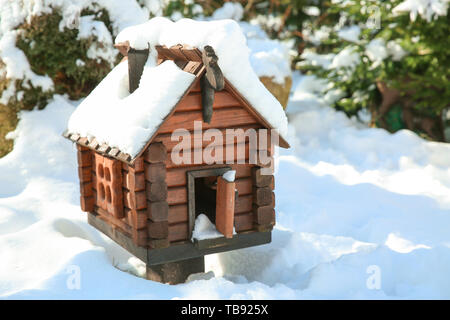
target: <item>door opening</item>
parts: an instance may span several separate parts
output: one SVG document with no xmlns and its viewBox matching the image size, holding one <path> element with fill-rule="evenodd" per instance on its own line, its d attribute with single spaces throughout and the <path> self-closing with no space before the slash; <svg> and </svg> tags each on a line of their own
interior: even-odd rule
<svg viewBox="0 0 450 320">
<path fill-rule="evenodd" d="M 206 215 L 212 224 L 216 225 L 217 191 L 217 181 L 218 177 L 223 175 L 223 174 L 232 169 L 229 167 L 223 167 L 221 168 L 217 168 L 187 171 L 188 193 L 189 237 L 191 240 L 196 218 L 201 214 Z"/>
<path fill-rule="evenodd" d="M 215 225 L 216 215 L 216 208 L 217 176 L 209 176 L 207 177 L 201 177 L 195 178 L 195 219 L 201 214 L 206 215 L 211 222 Z"/>
</svg>

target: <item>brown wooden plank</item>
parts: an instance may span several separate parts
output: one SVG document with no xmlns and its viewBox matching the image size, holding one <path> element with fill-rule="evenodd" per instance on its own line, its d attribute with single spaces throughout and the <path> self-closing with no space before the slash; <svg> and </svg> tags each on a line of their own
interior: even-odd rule
<svg viewBox="0 0 450 320">
<path fill-rule="evenodd" d="M 149 238 L 156 239 L 161 239 L 168 238 L 169 231 L 168 226 L 169 226 L 167 221 L 165 221 L 153 222 L 149 221 L 148 226 L 148 232 Z"/>
<path fill-rule="evenodd" d="M 274 195 L 274 194 L 270 188 L 271 187 L 265 187 L 259 188 L 255 187 L 254 189 L 253 187 L 253 202 L 259 206 L 264 206 L 271 205 L 273 201 Z"/>
<path fill-rule="evenodd" d="M 241 196 L 245 195 L 252 194 L 253 188 L 253 183 L 251 178 L 242 178 L 240 179 L 236 179 L 236 188 L 238 191 L 238 195 Z"/>
<path fill-rule="evenodd" d="M 167 202 L 165 201 L 159 201 L 157 202 L 148 202 L 147 205 L 148 218 L 154 222 L 164 221 L 168 221 L 169 213 L 169 207 Z"/>
<path fill-rule="evenodd" d="M 170 242 L 174 242 L 184 240 L 188 240 L 188 224 L 186 223 L 178 223 L 180 224 L 169 225 L 168 231 L 168 238 Z"/>
<path fill-rule="evenodd" d="M 198 121 L 202 122 L 202 129 L 217 128 L 225 128 L 233 126 L 235 127 L 241 125 L 257 124 L 258 120 L 246 110 L 240 107 L 232 107 L 230 108 L 226 108 L 215 110 L 210 123 L 204 123 L 202 114 L 200 111 L 182 112 L 176 112 L 160 126 L 157 133 L 170 133 L 177 129 L 184 129 L 189 131 L 194 130 L 194 121 Z"/>
<path fill-rule="evenodd" d="M 202 100 L 200 92 L 191 92 L 182 99 L 179 103 L 176 108 L 176 112 L 191 111 L 202 111 Z M 217 91 L 214 96 L 213 110 L 224 108 L 235 107 L 240 107 L 241 105 L 240 103 L 233 95 L 226 91 Z"/>
<path fill-rule="evenodd" d="M 253 215 L 252 211 L 240 214 L 234 216 L 234 226 L 237 233 L 241 232 L 251 230 L 254 228 Z"/>
<path fill-rule="evenodd" d="M 87 182 L 80 182 L 80 193 L 82 197 L 92 197 L 93 195 L 93 182 L 91 181 Z"/>
<path fill-rule="evenodd" d="M 166 248 L 170 246 L 170 243 L 168 238 L 164 239 L 148 239 L 148 243 L 149 249 L 159 249 Z"/>
<path fill-rule="evenodd" d="M 82 149 L 86 149 L 82 151 L 79 149 L 77 152 L 78 167 L 91 167 L 92 165 L 92 154 L 90 150 L 86 148 L 84 148 Z M 79 148 L 81 148 L 83 147 L 79 146 Z"/>
<path fill-rule="evenodd" d="M 185 203 L 180 205 L 173 205 L 169 206 L 168 215 L 168 220 L 169 224 L 174 224 L 188 221 L 188 207 Z"/>
<path fill-rule="evenodd" d="M 266 187 L 271 185 L 273 181 L 273 175 L 266 175 L 261 167 L 256 167 L 255 165 L 252 170 L 252 178 L 256 187 Z"/>
<path fill-rule="evenodd" d="M 272 127 L 268 121 L 258 112 L 251 105 L 239 92 L 226 78 L 225 80 L 225 89 L 229 92 L 233 94 L 237 99 L 241 101 L 242 105 L 244 105 L 249 112 L 257 119 L 267 128 L 272 128 Z M 286 148 L 290 148 L 289 144 L 283 137 L 279 136 L 279 143 L 280 147 Z"/>
<path fill-rule="evenodd" d="M 186 177 L 186 172 L 192 170 L 198 170 L 215 168 L 224 167 L 231 167 L 232 170 L 236 170 L 236 179 L 243 178 L 251 176 L 251 168 L 254 166 L 251 164 L 234 164 L 230 165 L 216 164 L 211 165 L 204 165 L 188 167 L 174 167 L 167 170 L 166 182 L 169 187 L 173 187 L 186 185 L 187 182 Z"/>
<path fill-rule="evenodd" d="M 128 208 L 124 208 L 125 216 L 125 220 L 128 225 L 135 229 L 141 229 L 146 228 L 147 224 L 147 212 L 145 209 L 139 210 L 131 210 Z"/>
<path fill-rule="evenodd" d="M 240 144 L 226 145 L 225 147 L 218 150 L 219 154 L 215 155 L 216 150 L 193 149 L 173 151 L 165 162 L 167 170 L 176 167 L 186 167 L 198 165 L 205 165 L 207 160 L 213 162 L 212 164 L 236 163 L 241 164 L 246 164 L 257 163 L 256 159 L 250 159 L 250 143 L 242 143 Z M 220 161 L 214 162 L 216 155 L 218 160 Z M 257 153 L 253 151 L 253 155 L 257 155 Z"/>
<path fill-rule="evenodd" d="M 131 236 L 132 232 L 132 227 L 122 220 L 116 218 L 105 210 L 99 207 L 95 206 L 94 211 L 98 214 L 106 221 L 110 224 L 120 228 L 121 229 L 129 235 Z"/>
<path fill-rule="evenodd" d="M 154 183 L 157 182 L 165 181 L 166 177 L 166 167 L 164 163 L 151 164 L 147 163 L 145 165 L 145 176 L 146 180 Z"/>
<path fill-rule="evenodd" d="M 253 214 L 254 222 L 255 222 L 260 225 L 274 225 L 275 223 L 275 213 L 274 208 L 270 205 L 265 206 L 261 206 L 253 205 L 253 210 L 254 216 Z"/>
<path fill-rule="evenodd" d="M 237 215 L 243 213 L 252 211 L 253 205 L 252 194 L 247 195 L 240 196 L 236 199 L 235 208 L 235 215 Z"/>
<path fill-rule="evenodd" d="M 185 187 L 176 187 L 174 188 L 169 188 L 168 191 L 167 201 L 169 205 L 182 204 L 187 203 L 187 188 Z"/>
<path fill-rule="evenodd" d="M 86 212 L 90 212 L 94 210 L 95 198 L 92 196 L 89 197 L 85 196 L 80 196 L 80 206 L 82 211 Z"/>
<path fill-rule="evenodd" d="M 233 226 L 235 203 L 235 182 L 229 182 L 221 177 L 217 177 L 216 218 L 216 226 L 217 230 L 223 234 L 227 238 L 233 238 Z"/>
<path fill-rule="evenodd" d="M 134 194 L 125 189 L 123 189 L 122 188 L 124 197 L 123 196 L 124 204 L 125 206 L 130 209 L 135 209 L 137 210 L 146 209 L 147 205 L 146 191 L 142 191 L 134 192 Z"/>
<path fill-rule="evenodd" d="M 124 176 L 123 183 L 123 187 L 129 190 L 137 191 L 141 191 L 145 189 L 145 176 L 144 172 L 136 173 L 135 174 L 133 169 L 128 172 L 124 171 L 123 178 Z"/>
<path fill-rule="evenodd" d="M 147 199 L 153 202 L 161 201 L 165 201 L 167 198 L 168 194 L 167 185 L 164 180 L 159 182 L 152 183 L 150 182 L 146 182 L 146 189 Z"/>
<path fill-rule="evenodd" d="M 160 142 L 155 142 L 151 144 L 150 144 L 147 149 L 144 153 L 143 158 L 144 156 L 144 160 L 150 163 L 158 163 L 163 162 L 166 160 L 167 156 L 167 152 L 166 148 L 164 144 Z"/>
<path fill-rule="evenodd" d="M 185 45 L 183 45 L 180 49 L 180 50 L 187 60 L 200 62 L 202 61 L 201 57 L 202 56 L 198 54 L 198 50 L 191 48 L 190 48 Z"/>
<path fill-rule="evenodd" d="M 249 125 L 244 125 L 237 127 L 232 127 L 217 129 L 216 130 L 220 131 L 222 139 L 215 139 L 215 137 L 208 139 L 202 135 L 205 133 L 200 134 L 196 134 L 192 131 L 180 136 L 181 135 L 174 136 L 172 141 L 172 133 L 160 134 L 153 140 L 163 143 L 165 145 L 170 158 L 170 153 L 174 147 L 182 142 L 187 144 L 189 142 L 191 147 L 198 146 L 204 148 L 208 146 L 224 145 L 231 144 L 249 142 L 249 135 L 254 133 L 250 129 L 254 129 L 257 133 L 259 128 L 262 127 L 258 124 L 251 124 Z M 255 140 L 256 147 L 258 147 L 257 142 Z"/>
</svg>

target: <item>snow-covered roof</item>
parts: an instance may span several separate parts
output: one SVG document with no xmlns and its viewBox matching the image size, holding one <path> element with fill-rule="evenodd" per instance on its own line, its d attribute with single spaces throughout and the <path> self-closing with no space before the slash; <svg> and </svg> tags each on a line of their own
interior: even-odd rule
<svg viewBox="0 0 450 320">
<path fill-rule="evenodd" d="M 173 22 L 165 18 L 158 17 L 150 20 L 146 23 L 126 28 L 116 37 L 116 43 L 128 42 L 131 48 L 138 49 L 150 48 L 150 53 L 141 78 L 139 88 L 130 95 L 128 89 L 128 62 L 124 61 L 114 68 L 82 103 L 76 109 L 69 120 L 67 134 L 83 137 L 90 141 L 94 139 L 97 145 L 105 144 L 133 158 L 139 154 L 195 79 L 195 75 L 182 70 L 169 60 L 157 65 L 158 52 L 155 47 L 160 45 L 169 47 L 179 44 L 184 44 L 196 48 L 202 48 L 207 45 L 213 46 L 218 59 L 218 64 L 228 82 L 237 89 L 239 93 L 272 128 L 277 129 L 281 138 L 286 137 L 287 129 L 287 118 L 281 105 L 271 93 L 262 84 L 249 63 L 249 53 L 244 36 L 238 24 L 232 20 L 208 21 L 197 21 L 186 19 Z"/>
</svg>

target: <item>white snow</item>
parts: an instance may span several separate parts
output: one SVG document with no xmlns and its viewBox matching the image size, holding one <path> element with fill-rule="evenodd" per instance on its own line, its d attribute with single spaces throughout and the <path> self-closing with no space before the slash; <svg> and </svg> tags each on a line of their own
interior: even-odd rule
<svg viewBox="0 0 450 320">
<path fill-rule="evenodd" d="M 359 42 L 359 36 L 361 32 L 361 30 L 359 26 L 354 25 L 352 26 L 346 27 L 339 30 L 337 33 L 338 36 L 343 39 L 351 42 L 355 42 L 355 43 Z"/>
<path fill-rule="evenodd" d="M 201 240 L 218 238 L 223 237 L 223 234 L 218 231 L 215 226 L 209 219 L 205 214 L 199 214 L 196 219 L 194 225 L 194 229 L 192 233 L 192 239 Z"/>
<path fill-rule="evenodd" d="M 13 80 L 18 79 L 23 79 L 25 88 L 29 82 L 35 87 L 41 87 L 43 91 L 47 91 L 53 89 L 53 82 L 51 78 L 46 75 L 44 76 L 38 75 L 33 72 L 24 53 L 15 46 L 18 31 L 9 31 L 4 34 L 0 34 L 0 59 L 4 62 L 6 70 L 6 77 Z"/>
<path fill-rule="evenodd" d="M 84 101 L 78 107 L 69 119 L 68 126 L 69 132 L 79 134 L 85 137 L 95 137 L 99 143 L 106 143 L 112 147 L 116 147 L 123 152 L 127 153 L 134 157 L 140 151 L 194 80 L 194 75 L 183 71 L 176 66 L 174 62 L 169 60 L 157 66 L 152 65 L 151 61 L 145 66 L 140 82 L 140 87 L 131 94 L 128 94 L 128 62 L 124 61 L 114 68 Z"/>
<path fill-rule="evenodd" d="M 400 14 L 404 12 L 409 12 L 411 21 L 415 21 L 418 15 L 425 19 L 429 22 L 433 19 L 439 18 L 437 17 L 442 16 L 447 16 L 448 7 L 450 2 L 449 0 L 406 0 L 401 3 L 394 8 L 393 11 L 396 14 Z"/>
<path fill-rule="evenodd" d="M 76 147 L 60 136 L 77 105 L 57 94 L 44 111 L 21 112 L 18 128 L 8 136 L 14 139 L 14 151 L 0 159 L 0 297 L 4 299 L 412 299 L 450 299 L 450 232 L 450 145 L 442 143 L 429 142 L 406 130 L 391 134 L 381 129 L 370 128 L 328 107 L 334 96 L 323 96 L 326 81 L 295 73 L 294 88 L 287 108 L 292 149 L 280 151 L 275 181 L 277 222 L 271 243 L 267 245 L 206 256 L 206 275 L 194 275 L 187 284 L 170 286 L 143 279 L 145 267 L 143 262 L 135 258 L 87 223 L 87 218 L 79 206 L 79 183 L 77 174 Z M 380 281 L 379 288 L 373 280 L 378 273 Z M 116 67 L 126 69 L 126 63 Z M 120 69 L 112 74 L 120 75 Z"/>
<path fill-rule="evenodd" d="M 376 38 L 372 40 L 371 40 L 366 47 L 365 53 L 366 53 L 369 58 L 373 63 L 372 67 L 375 67 L 379 65 L 382 61 L 388 57 L 388 53 L 384 39 L 380 38 Z"/>
<path fill-rule="evenodd" d="M 212 14 L 212 19 L 216 20 L 223 19 L 232 19 L 238 21 L 242 19 L 244 13 L 244 9 L 240 3 L 236 2 L 226 2 L 223 6 L 214 11 L 213 16 Z"/>
<path fill-rule="evenodd" d="M 223 179 L 224 179 L 229 182 L 234 182 L 235 180 L 236 171 L 234 170 L 230 170 L 226 172 L 222 175 Z"/>
</svg>

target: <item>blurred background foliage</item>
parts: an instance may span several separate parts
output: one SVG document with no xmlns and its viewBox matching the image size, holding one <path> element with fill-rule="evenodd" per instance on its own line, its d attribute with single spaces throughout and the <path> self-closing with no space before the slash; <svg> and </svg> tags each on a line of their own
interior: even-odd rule
<svg viewBox="0 0 450 320">
<path fill-rule="evenodd" d="M 251 0 L 238 2 L 242 5 L 242 20 L 261 26 L 271 38 L 286 42 L 291 47 L 292 68 L 325 79 L 327 84 L 323 94 L 334 94 L 330 105 L 375 127 L 382 127 L 392 132 L 407 128 L 430 140 L 445 141 L 445 130 L 450 126 L 449 105 L 450 100 L 448 38 L 450 27 L 447 6 L 436 14 L 416 12 L 398 12 L 393 9 L 404 1 L 398 0 L 389 1 L 311 0 Z M 62 13 L 56 7 L 52 7 L 49 13 L 39 15 L 17 26 L 16 47 L 24 53 L 35 75 L 48 76 L 53 82 L 53 86 L 45 90 L 26 79 L 8 79 L 4 61 L 0 60 L 0 157 L 12 150 L 12 141 L 4 138 L 6 134 L 16 127 L 19 111 L 45 107 L 54 94 L 61 94 L 75 100 L 85 97 L 120 60 L 120 56 L 114 48 L 113 54 L 108 56 L 93 56 L 88 52 L 93 44 L 113 46 L 109 42 L 102 43 L 96 34 L 89 37 L 79 37 L 80 29 L 76 26 L 61 28 Z M 226 1 L 202 0 L 198 1 L 188 0 L 165 1 L 161 0 L 136 0 L 141 7 L 146 9 L 149 17 L 166 16 L 176 20 L 184 17 L 202 19 L 213 15 Z M 104 24 L 113 39 L 117 34 L 107 8 L 94 1 L 79 14 Z"/>
</svg>

